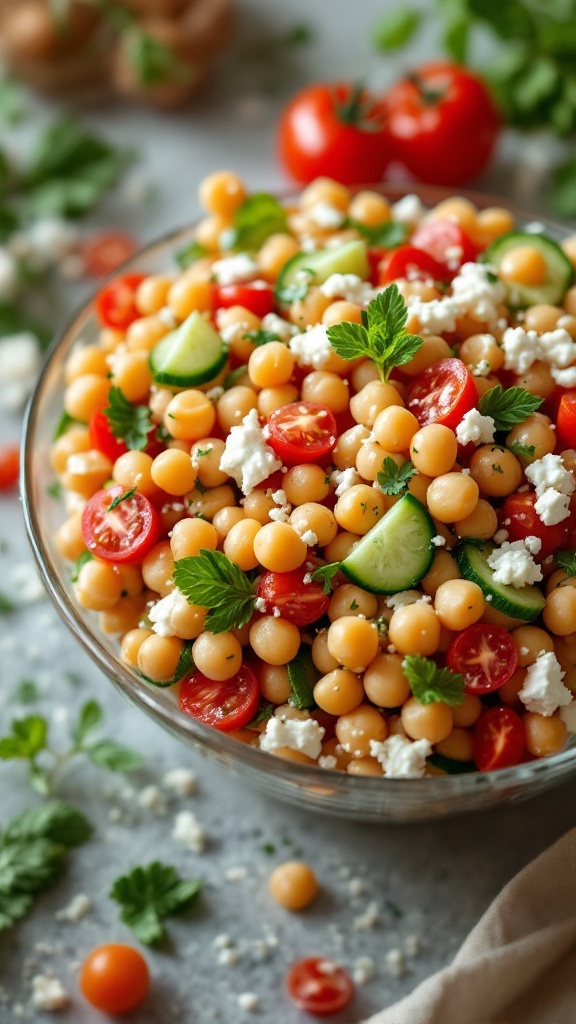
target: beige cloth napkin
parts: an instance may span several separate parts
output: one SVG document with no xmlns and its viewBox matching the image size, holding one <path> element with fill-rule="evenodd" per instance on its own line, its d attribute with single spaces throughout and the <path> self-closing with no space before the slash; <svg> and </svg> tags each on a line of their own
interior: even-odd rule
<svg viewBox="0 0 576 1024">
<path fill-rule="evenodd" d="M 576 1024 L 576 828 L 572 830 L 526 867 L 505 887 L 467 938 L 450 966 L 424 981 L 406 998 L 371 1017 L 365 1024 Z"/>
</svg>

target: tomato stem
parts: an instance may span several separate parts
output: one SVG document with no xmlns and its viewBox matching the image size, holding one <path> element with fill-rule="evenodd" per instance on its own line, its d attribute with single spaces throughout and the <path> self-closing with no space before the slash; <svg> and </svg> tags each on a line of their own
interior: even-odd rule
<svg viewBox="0 0 576 1024">
<path fill-rule="evenodd" d="M 335 107 L 338 118 L 342 123 L 354 126 L 359 125 L 363 119 L 366 111 L 366 106 L 363 100 L 364 86 L 360 81 L 352 85 L 352 86 L 349 94 L 343 103 L 336 103 Z"/>
<path fill-rule="evenodd" d="M 412 73 L 407 76 L 409 81 L 416 87 L 423 102 L 427 106 L 434 106 L 444 97 L 446 90 L 440 87 L 432 88 L 425 85 L 423 80 L 418 73 Z"/>
</svg>

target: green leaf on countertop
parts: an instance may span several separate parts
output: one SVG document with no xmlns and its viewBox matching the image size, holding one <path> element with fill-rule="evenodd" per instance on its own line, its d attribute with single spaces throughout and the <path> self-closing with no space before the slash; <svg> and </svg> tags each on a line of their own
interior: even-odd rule
<svg viewBox="0 0 576 1024">
<path fill-rule="evenodd" d="M 0 591 L 0 615 L 8 614 L 16 610 L 17 607 L 13 600 L 4 593 Z"/>
<path fill-rule="evenodd" d="M 92 763 L 99 767 L 116 772 L 131 772 L 136 771 L 143 767 L 145 760 L 138 752 L 123 746 L 111 740 L 102 740 L 88 746 L 82 746 L 82 751 Z"/>
<path fill-rule="evenodd" d="M 417 472 L 411 460 L 406 461 L 399 467 L 391 456 L 387 456 L 383 461 L 382 470 L 377 473 L 377 482 L 380 489 L 384 494 L 395 496 L 403 493 L 408 487 L 409 482 Z"/>
<path fill-rule="evenodd" d="M 77 720 L 72 729 L 71 735 L 77 746 L 82 746 L 86 737 L 102 722 L 104 716 L 102 706 L 94 700 L 90 700 L 83 705 L 81 709 Z"/>
<path fill-rule="evenodd" d="M 273 234 L 287 231 L 287 219 L 283 208 L 276 196 L 263 192 L 251 194 L 236 210 L 234 216 L 233 227 L 225 233 L 225 238 L 223 242 L 225 248 L 240 251 L 257 251 L 268 237 Z"/>
<path fill-rule="evenodd" d="M 129 449 L 143 451 L 148 443 L 148 435 L 153 427 L 150 409 L 144 405 L 135 405 L 129 402 L 119 387 L 111 387 L 108 396 L 109 405 L 103 411 L 108 421 L 112 434 L 117 438 L 125 443 Z"/>
<path fill-rule="evenodd" d="M 560 552 L 555 555 L 555 559 L 558 566 L 561 569 L 570 577 L 576 576 L 576 550 L 569 550 Z"/>
<path fill-rule="evenodd" d="M 11 734 L 0 739 L 0 759 L 6 760 L 22 758 L 31 760 L 46 747 L 47 727 L 47 721 L 43 716 L 32 715 L 21 719 L 16 719 L 11 722 Z"/>
<path fill-rule="evenodd" d="M 381 247 L 387 249 L 392 249 L 404 244 L 409 236 L 410 228 L 405 224 L 395 221 L 388 221 L 376 226 L 367 225 L 354 220 L 348 219 L 347 226 L 355 229 L 366 239 L 370 246 Z"/>
<path fill-rule="evenodd" d="M 24 704 L 34 703 L 39 699 L 40 695 L 37 685 L 34 680 L 28 679 L 21 679 L 18 683 L 14 692 L 14 700 Z"/>
<path fill-rule="evenodd" d="M 70 579 L 72 583 L 78 582 L 80 572 L 84 565 L 93 560 L 94 556 L 89 550 L 85 550 L 72 565 Z"/>
<path fill-rule="evenodd" d="M 121 905 L 121 919 L 142 943 L 152 946 L 163 942 L 166 938 L 166 932 L 163 923 L 164 918 L 180 915 L 190 910 L 197 902 L 202 886 L 200 879 L 183 880 L 173 866 L 155 861 L 147 865 L 136 867 L 129 873 L 115 880 L 109 895 Z"/>
<path fill-rule="evenodd" d="M 414 37 L 422 22 L 422 12 L 416 8 L 406 7 L 397 7 L 389 12 L 380 19 L 373 32 L 374 45 L 381 51 L 388 52 L 402 48 Z"/>
<path fill-rule="evenodd" d="M 291 689 L 292 690 L 287 702 L 300 711 L 315 708 L 316 704 L 314 697 L 314 687 L 321 675 L 313 663 L 310 644 L 302 643 L 295 658 L 286 665 Z"/>
<path fill-rule="evenodd" d="M 175 257 L 177 263 L 181 269 L 185 270 L 195 262 L 200 259 L 208 255 L 208 250 L 202 245 L 196 241 L 192 241 L 176 252 Z"/>
<path fill-rule="evenodd" d="M 79 846 L 87 840 L 92 833 L 92 827 L 84 815 L 74 807 L 60 800 L 53 800 L 27 810 L 12 819 L 6 828 L 2 842 L 28 841 L 39 838 L 49 839 L 68 849 Z"/>
<path fill-rule="evenodd" d="M 514 425 L 522 422 L 541 406 L 543 399 L 530 393 L 526 389 L 515 386 L 505 389 L 500 385 L 496 385 L 483 395 L 478 404 L 478 409 L 481 415 L 492 417 L 495 431 L 510 431 Z"/>
<path fill-rule="evenodd" d="M 255 608 L 256 596 L 254 587 L 244 572 L 221 552 L 202 549 L 199 555 L 186 557 L 175 562 L 173 577 L 175 586 L 186 596 L 188 602 L 209 609 L 205 622 L 205 628 L 213 633 L 226 632 L 234 628 L 239 628 L 247 623 L 251 617 Z"/>
<path fill-rule="evenodd" d="M 135 73 L 139 82 L 142 86 L 150 88 L 170 82 L 188 82 L 194 73 L 193 67 L 182 60 L 174 48 L 141 28 L 135 22 L 124 35 L 127 58 Z"/>
<path fill-rule="evenodd" d="M 432 659 L 418 655 L 408 655 L 403 658 L 402 669 L 404 674 L 409 683 L 413 695 L 421 704 L 426 705 L 437 702 L 442 702 L 451 706 L 463 704 L 465 680 L 461 674 L 453 672 L 447 668 L 438 668 Z"/>
</svg>

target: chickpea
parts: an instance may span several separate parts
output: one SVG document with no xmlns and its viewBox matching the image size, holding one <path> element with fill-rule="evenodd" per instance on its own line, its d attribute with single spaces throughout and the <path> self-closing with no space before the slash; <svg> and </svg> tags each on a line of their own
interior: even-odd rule
<svg viewBox="0 0 576 1024">
<path fill-rule="evenodd" d="M 340 531 L 333 540 L 329 544 L 325 546 L 324 555 L 328 562 L 342 561 L 350 552 L 360 538 L 358 535 L 350 533 L 346 531 Z"/>
<path fill-rule="evenodd" d="M 340 664 L 354 672 L 361 672 L 372 662 L 378 652 L 379 642 L 379 636 L 375 625 L 368 620 L 353 616 L 341 616 L 334 620 L 328 630 L 328 649 L 330 653 Z"/>
<path fill-rule="evenodd" d="M 283 478 L 282 485 L 288 502 L 295 506 L 303 505 L 310 502 L 319 503 L 328 495 L 330 487 L 329 477 L 323 467 L 310 463 L 291 467 Z"/>
<path fill-rule="evenodd" d="M 169 544 L 174 560 L 197 555 L 203 549 L 215 550 L 218 543 L 218 534 L 214 525 L 204 520 L 196 518 L 186 518 L 181 520 L 174 526 Z"/>
<path fill-rule="evenodd" d="M 100 613 L 98 617 L 98 624 L 102 632 L 109 634 L 119 634 L 123 635 L 128 631 L 137 627 L 145 612 L 147 595 L 143 593 L 138 595 L 122 598 L 111 608 Z"/>
<path fill-rule="evenodd" d="M 270 417 L 272 413 L 298 400 L 299 396 L 299 391 L 292 383 L 269 388 L 264 388 L 257 394 L 257 409 L 260 417 L 266 419 Z"/>
<path fill-rule="evenodd" d="M 491 372 L 498 372 L 504 364 L 504 353 L 492 334 L 473 334 L 463 341 L 459 349 L 459 357 L 469 366 L 473 366 L 483 362 L 489 363 Z"/>
<path fill-rule="evenodd" d="M 216 513 L 223 508 L 233 504 L 235 497 L 232 487 L 227 485 L 202 490 L 197 487 L 195 488 L 185 496 L 188 512 L 190 516 L 200 516 L 210 521 Z"/>
<path fill-rule="evenodd" d="M 269 522 L 261 528 L 254 538 L 254 552 L 260 564 L 265 568 L 275 572 L 288 572 L 300 567 L 303 563 L 307 554 L 307 546 L 292 526 L 283 522 Z"/>
<path fill-rule="evenodd" d="M 339 498 L 334 510 L 334 516 L 339 526 L 348 531 L 363 536 L 379 521 L 385 511 L 385 501 L 382 493 L 365 484 L 359 484 L 350 488 Z"/>
<path fill-rule="evenodd" d="M 69 456 L 86 452 L 92 448 L 89 432 L 85 427 L 81 426 L 72 427 L 53 442 L 49 455 L 51 467 L 57 472 L 61 474 L 65 472 Z"/>
<path fill-rule="evenodd" d="M 328 610 L 328 615 L 332 623 L 343 616 L 361 615 L 368 619 L 372 618 L 377 614 L 378 604 L 376 596 L 353 584 L 347 583 L 338 587 L 333 593 Z"/>
<path fill-rule="evenodd" d="M 410 377 L 415 377 L 419 375 L 430 366 L 442 359 L 449 357 L 451 353 L 450 347 L 444 339 L 436 335 L 426 335 L 420 348 L 412 358 L 412 359 L 401 367 L 404 374 Z M 415 328 L 419 326 L 415 317 L 411 318 L 416 321 Z"/>
<path fill-rule="evenodd" d="M 63 557 L 71 561 L 76 561 L 83 553 L 86 549 L 82 529 L 82 517 L 81 513 L 73 513 L 69 518 L 64 521 L 57 530 L 54 537 L 56 548 Z"/>
<path fill-rule="evenodd" d="M 126 347 L 129 353 L 135 353 L 140 351 L 146 354 L 151 352 L 159 340 L 169 332 L 169 328 L 163 320 L 156 316 L 149 316 L 138 319 L 128 327 L 126 334 Z M 114 361 L 114 373 L 116 377 L 118 367 L 123 368 L 120 372 L 126 374 L 129 367 L 116 357 Z M 142 359 L 138 361 L 137 368 L 142 380 L 146 375 L 146 368 Z M 144 393 L 143 400 L 147 397 Z M 134 387 L 132 381 L 130 386 Z"/>
<path fill-rule="evenodd" d="M 382 767 L 376 758 L 370 757 L 356 758 L 350 761 L 347 770 L 348 774 L 360 776 L 381 777 L 383 773 Z"/>
<path fill-rule="evenodd" d="M 315 666 L 323 675 L 327 675 L 338 668 L 339 663 L 330 653 L 327 646 L 328 634 L 328 629 L 323 629 L 317 634 L 312 644 L 312 659 Z"/>
<path fill-rule="evenodd" d="M 473 740 L 472 734 L 467 729 L 459 727 L 454 727 L 445 739 L 441 740 L 436 743 L 436 751 L 440 754 L 451 759 L 466 762 L 474 761 Z"/>
<path fill-rule="evenodd" d="M 229 479 L 228 474 L 218 468 L 225 448 L 225 443 L 220 439 L 212 437 L 207 437 L 198 440 L 192 446 L 191 453 L 192 464 L 196 469 L 198 479 L 204 487 L 211 488 L 217 487 L 223 484 Z"/>
<path fill-rule="evenodd" d="M 324 405 L 336 414 L 346 411 L 349 403 L 350 393 L 347 382 L 335 373 L 328 373 L 324 371 L 314 371 L 306 375 L 302 383 L 301 394 L 302 400 Z"/>
<path fill-rule="evenodd" d="M 245 515 L 250 518 L 255 519 L 263 525 L 270 524 L 269 514 L 272 509 L 277 508 L 277 506 L 270 494 L 266 494 L 265 490 L 255 490 L 245 498 L 243 504 Z"/>
<path fill-rule="evenodd" d="M 441 424 L 433 423 L 416 430 L 413 434 L 409 445 L 410 451 L 410 458 L 418 472 L 425 474 L 430 477 L 437 477 L 449 473 L 456 461 L 458 445 L 454 432 L 449 428 Z"/>
<path fill-rule="evenodd" d="M 429 571 L 422 581 L 421 584 L 425 594 L 434 598 L 440 585 L 449 580 L 456 580 L 461 578 L 459 570 L 455 561 L 449 552 L 442 549 L 436 551 L 432 565 Z"/>
<path fill-rule="evenodd" d="M 486 245 L 514 229 L 514 219 L 511 213 L 504 208 L 496 207 L 488 207 L 478 212 L 476 221 L 479 240 L 485 242 Z"/>
<path fill-rule="evenodd" d="M 527 667 L 535 662 L 541 652 L 554 653 L 554 640 L 544 629 L 531 625 L 522 625 L 511 631 L 511 637 L 515 644 L 518 654 L 518 667 Z"/>
<path fill-rule="evenodd" d="M 142 576 L 146 587 L 164 596 L 171 592 L 173 586 L 172 577 L 174 569 L 174 560 L 170 543 L 166 540 L 158 543 L 147 553 L 142 562 Z"/>
<path fill-rule="evenodd" d="M 219 546 L 224 541 L 233 526 L 246 518 L 243 508 L 236 506 L 226 506 L 215 513 L 212 523 L 217 532 Z"/>
<path fill-rule="evenodd" d="M 546 261 L 539 249 L 533 245 L 525 244 L 514 248 L 504 253 L 500 262 L 498 273 L 500 278 L 507 283 L 528 286 L 536 286 L 542 284 L 547 275 L 547 266 Z"/>
<path fill-rule="evenodd" d="M 355 392 L 359 392 L 369 383 L 380 380 L 378 370 L 373 360 L 365 359 L 353 368 L 350 375 L 353 387 Z"/>
<path fill-rule="evenodd" d="M 357 457 L 363 442 L 366 442 L 369 436 L 369 430 L 361 424 L 344 431 L 338 439 L 332 453 L 333 462 L 337 469 L 341 470 L 355 466 Z"/>
<path fill-rule="evenodd" d="M 480 716 L 483 710 L 483 706 L 479 697 L 474 694 L 464 693 L 464 699 L 462 703 L 453 707 L 453 715 L 454 727 L 463 728 L 468 728 L 474 724 Z"/>
<path fill-rule="evenodd" d="M 169 291 L 174 281 L 172 277 L 161 275 L 149 275 L 140 284 L 137 289 L 135 297 L 135 303 L 139 313 L 143 316 L 147 316 L 155 314 L 167 304 Z"/>
<path fill-rule="evenodd" d="M 232 217 L 236 210 L 246 199 L 246 189 L 241 178 L 233 172 L 224 170 L 214 172 L 203 179 L 199 187 L 199 199 L 202 206 L 207 212 L 226 217 Z"/>
<path fill-rule="evenodd" d="M 75 587 L 76 598 L 81 607 L 97 611 L 103 611 L 112 608 L 120 599 L 122 592 L 122 585 L 120 575 L 113 564 L 93 559 L 84 564 L 80 569 Z"/>
<path fill-rule="evenodd" d="M 371 705 L 362 704 L 346 714 L 340 716 L 335 726 L 336 737 L 343 750 L 355 758 L 363 758 L 370 755 L 370 744 L 372 740 L 380 742 L 386 739 L 388 733 L 386 721 L 379 711 Z"/>
<path fill-rule="evenodd" d="M 224 541 L 223 548 L 224 554 L 244 571 L 249 571 L 257 567 L 258 561 L 254 549 L 254 542 L 257 534 L 262 528 L 261 524 L 256 520 L 244 517 L 230 529 Z"/>
<path fill-rule="evenodd" d="M 401 720 L 408 736 L 413 740 L 426 739 L 433 745 L 446 739 L 453 729 L 453 712 L 451 707 L 441 702 L 437 702 L 427 705 L 423 705 L 412 696 L 402 707 Z"/>
<path fill-rule="evenodd" d="M 74 348 L 68 357 L 65 367 L 65 383 L 69 384 L 74 380 L 86 374 L 90 374 L 106 378 L 109 370 L 106 354 L 101 348 L 95 345 L 85 345 Z"/>
<path fill-rule="evenodd" d="M 141 451 L 130 450 L 117 458 L 112 470 L 112 476 L 115 482 L 127 490 L 135 486 L 141 494 L 148 496 L 157 494 L 157 487 L 152 477 L 153 458 L 145 452 Z"/>
<path fill-rule="evenodd" d="M 112 471 L 113 465 L 110 459 L 97 449 L 89 449 L 88 451 L 72 454 L 67 459 L 65 471 L 62 475 L 62 483 L 65 488 L 78 494 L 87 499 L 97 492 L 110 478 Z"/>
<path fill-rule="evenodd" d="M 367 697 L 376 706 L 386 708 L 400 707 L 411 695 L 410 687 L 402 668 L 402 659 L 398 654 L 379 653 L 369 665 L 364 674 L 364 689 Z"/>
<path fill-rule="evenodd" d="M 207 609 L 199 605 L 182 602 L 179 602 L 172 610 L 170 618 L 178 637 L 184 640 L 194 640 L 205 630 L 205 621 L 207 614 Z"/>
<path fill-rule="evenodd" d="M 295 358 L 290 349 L 280 341 L 271 341 L 266 344 L 256 348 L 250 355 L 248 363 L 248 371 L 251 382 L 258 387 L 273 387 L 285 384 L 289 382 L 294 370 Z"/>
<path fill-rule="evenodd" d="M 210 434 L 211 430 L 215 423 L 216 415 L 213 405 L 203 392 L 191 388 L 175 395 L 168 405 L 163 420 L 165 428 L 172 437 L 191 441 L 195 441 Z"/>
<path fill-rule="evenodd" d="M 457 631 L 463 630 L 479 620 L 483 613 L 485 604 L 483 592 L 477 584 L 466 580 L 450 580 L 441 584 L 436 592 L 434 603 L 435 611 L 442 625 L 452 630 Z"/>
<path fill-rule="evenodd" d="M 298 627 L 284 619 L 271 616 L 264 616 L 251 625 L 249 636 L 250 644 L 257 656 L 270 665 L 286 665 L 295 658 L 300 646 L 300 633 Z"/>
<path fill-rule="evenodd" d="M 253 331 L 257 331 L 261 325 L 261 319 L 250 310 L 240 304 L 231 307 L 219 309 L 216 313 L 216 322 L 219 331 L 225 339 L 229 346 L 230 353 L 242 363 L 247 363 L 251 354 L 257 349 L 254 342 L 248 335 Z"/>
<path fill-rule="evenodd" d="M 328 327 L 343 322 L 352 322 L 361 323 L 362 319 L 362 308 L 355 303 L 344 300 L 338 300 L 330 304 L 326 309 L 322 315 L 322 324 Z"/>
<path fill-rule="evenodd" d="M 110 388 L 110 380 L 98 374 L 88 373 L 77 377 L 68 384 L 64 393 L 64 411 L 73 419 L 87 424 L 94 414 L 104 408 L 108 402 L 108 395 Z"/>
<path fill-rule="evenodd" d="M 183 649 L 183 641 L 175 637 L 163 637 L 153 634 L 143 640 L 139 648 L 137 657 L 139 670 L 147 677 L 157 682 L 167 682 L 173 678 Z"/>
<path fill-rule="evenodd" d="M 474 236 L 477 230 L 477 224 L 478 210 L 472 202 L 464 197 L 456 196 L 440 201 L 430 212 L 429 219 L 433 221 L 438 220 L 449 220 L 456 223 L 468 234 Z"/>
<path fill-rule="evenodd" d="M 300 250 L 297 240 L 290 235 L 283 233 L 275 233 L 267 238 L 257 253 L 256 258 L 260 271 L 268 280 L 274 281 L 279 276 L 280 272 L 289 259 L 298 254 Z"/>
<path fill-rule="evenodd" d="M 377 479 L 377 474 L 382 470 L 384 459 L 389 458 L 399 466 L 402 465 L 405 460 L 403 456 L 383 449 L 379 443 L 369 441 L 361 445 L 356 458 L 356 467 L 359 473 L 365 480 L 374 481 Z"/>
<path fill-rule="evenodd" d="M 217 401 L 217 416 L 219 425 L 225 433 L 229 433 L 232 427 L 239 425 L 247 414 L 253 409 L 257 408 L 257 395 L 252 388 L 240 385 L 228 389 Z"/>
<path fill-rule="evenodd" d="M 292 302 L 289 309 L 288 316 L 289 320 L 303 330 L 320 322 L 324 313 L 330 305 L 332 300 L 325 295 L 318 287 L 311 285 L 305 297 Z"/>
<path fill-rule="evenodd" d="M 333 513 L 326 507 L 316 502 L 307 502 L 294 509 L 290 516 L 290 525 L 302 539 L 310 532 L 316 537 L 316 541 L 312 541 L 311 546 L 317 543 L 319 547 L 323 547 L 334 539 L 338 531 L 338 527 Z M 306 542 L 310 544 L 310 539 Z"/>
<path fill-rule="evenodd" d="M 541 397 L 545 399 L 551 396 L 555 388 L 555 382 L 551 375 L 549 366 L 545 363 L 537 360 L 524 374 L 516 376 L 514 383 L 518 386 L 523 388 L 532 394 Z"/>
<path fill-rule="evenodd" d="M 529 712 L 522 717 L 526 735 L 526 745 L 529 753 L 537 757 L 549 756 L 562 750 L 566 744 L 568 737 L 567 727 L 563 720 L 556 715 L 545 717 L 535 713 Z"/>
<path fill-rule="evenodd" d="M 391 219 L 391 211 L 389 201 L 377 192 L 367 190 L 358 192 L 351 198 L 348 213 L 351 220 L 373 227 L 383 224 Z"/>
<path fill-rule="evenodd" d="M 554 451 L 556 444 L 556 438 L 549 417 L 537 412 L 529 416 L 523 423 L 515 425 L 508 434 L 506 438 L 506 444 L 509 448 L 514 442 L 529 446 L 534 446 L 534 452 L 530 459 L 537 460 Z M 524 463 L 529 460 L 523 460 Z"/>
<path fill-rule="evenodd" d="M 150 471 L 152 481 L 163 490 L 172 495 L 180 496 L 188 492 L 194 487 L 196 480 L 196 472 L 193 466 L 189 455 L 179 450 L 167 449 L 154 458 Z"/>
<path fill-rule="evenodd" d="M 574 632 L 574 625 L 576 621 L 576 588 L 570 586 L 555 588 L 546 598 L 546 603 L 543 613 L 543 620 L 548 630 L 558 636 L 566 636 Z"/>
<path fill-rule="evenodd" d="M 430 605 L 417 602 L 416 604 L 408 605 L 395 611 L 390 621 L 388 634 L 389 642 L 394 645 L 400 654 L 420 654 L 427 656 L 435 653 L 438 648 L 440 637 L 440 622 L 434 610 Z"/>
<path fill-rule="evenodd" d="M 479 495 L 479 487 L 472 475 L 465 475 L 461 473 L 450 472 L 437 477 L 430 485 L 427 492 L 428 508 L 433 517 L 444 523 L 452 523 L 464 518 L 472 513 L 476 506 Z"/>
<path fill-rule="evenodd" d="M 357 674 L 347 668 L 337 668 L 320 678 L 314 687 L 314 701 L 322 710 L 333 715 L 339 715 L 346 714 L 360 705 L 364 698 L 364 689 L 361 680 Z"/>
<path fill-rule="evenodd" d="M 496 512 L 490 503 L 484 499 L 479 499 L 477 505 L 468 516 L 454 523 L 454 529 L 459 538 L 472 537 L 482 540 L 490 540 L 498 530 L 498 522 Z"/>
<path fill-rule="evenodd" d="M 278 903 L 287 909 L 293 911 L 300 911 L 312 903 L 318 893 L 318 885 L 316 877 L 310 867 L 301 861 L 288 861 L 277 866 L 270 875 L 269 884 L 271 894 Z"/>
<path fill-rule="evenodd" d="M 218 681 L 229 679 L 236 675 L 242 664 L 242 648 L 237 638 L 230 632 L 224 632 L 216 634 L 207 631 L 199 634 L 194 642 L 192 649 L 192 655 L 195 667 L 208 678 Z"/>
<path fill-rule="evenodd" d="M 212 253 L 218 253 L 222 234 L 232 226 L 230 219 L 219 214 L 212 214 L 207 216 L 197 223 L 194 232 L 195 240 L 201 245 Z"/>
<path fill-rule="evenodd" d="M 351 755 L 344 750 L 338 741 L 337 737 L 335 736 L 329 740 L 325 741 L 322 746 L 322 755 L 333 757 L 336 761 L 335 770 L 346 771 L 348 766 L 352 760 Z"/>
<path fill-rule="evenodd" d="M 276 705 L 281 705 L 287 703 L 292 691 L 287 669 L 285 666 L 274 666 L 263 663 L 260 663 L 257 669 L 257 674 L 260 686 L 261 694 L 264 699 Z"/>
<path fill-rule="evenodd" d="M 401 406 L 390 406 L 379 413 L 374 421 L 373 432 L 378 443 L 384 448 L 391 452 L 398 453 L 406 451 L 410 446 L 411 439 L 419 429 L 419 423 L 415 416 L 407 409 Z"/>
<path fill-rule="evenodd" d="M 372 427 L 379 413 L 391 406 L 402 406 L 403 402 L 396 388 L 391 384 L 384 383 L 378 380 L 374 380 L 365 385 L 362 390 L 352 397 L 350 401 L 350 412 L 356 422 L 366 427 Z"/>
<path fill-rule="evenodd" d="M 138 662 L 138 653 L 145 639 L 154 635 L 153 630 L 138 627 L 128 631 L 122 638 L 120 646 L 120 654 L 122 661 L 134 668 L 137 668 Z"/>
<path fill-rule="evenodd" d="M 319 176 L 304 188 L 300 196 L 299 203 L 302 210 L 310 210 L 319 203 L 327 203 L 344 213 L 347 213 L 351 193 L 347 187 L 328 177 Z"/>
</svg>

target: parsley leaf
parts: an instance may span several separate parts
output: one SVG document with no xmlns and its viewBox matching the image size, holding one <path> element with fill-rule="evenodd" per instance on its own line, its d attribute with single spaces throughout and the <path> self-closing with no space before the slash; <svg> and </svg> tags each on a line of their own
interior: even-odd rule
<svg viewBox="0 0 576 1024">
<path fill-rule="evenodd" d="M 340 569 L 340 562 L 336 562 L 321 566 L 314 570 L 311 574 L 311 580 L 323 583 L 323 591 L 325 595 L 330 595 L 332 592 L 332 580 Z"/>
<path fill-rule="evenodd" d="M 291 693 L 287 701 L 300 711 L 316 707 L 314 697 L 314 687 L 321 674 L 316 668 L 312 659 L 311 646 L 303 642 L 300 647 L 296 656 L 286 665 L 291 689 Z"/>
<path fill-rule="evenodd" d="M 345 359 L 350 360 L 363 356 L 372 359 L 378 369 L 381 380 L 386 382 L 393 368 L 408 363 L 423 344 L 423 338 L 409 334 L 404 329 L 409 314 L 404 298 L 400 295 L 396 284 L 391 284 L 374 298 L 363 315 L 363 324 L 345 322 L 328 327 L 327 334 L 330 342 L 335 351 Z"/>
<path fill-rule="evenodd" d="M 175 257 L 177 263 L 182 269 L 186 269 L 195 262 L 208 254 L 208 250 L 198 242 L 194 240 L 176 252 Z"/>
<path fill-rule="evenodd" d="M 103 710 L 100 704 L 93 700 L 85 703 L 82 707 L 78 718 L 72 729 L 72 737 L 78 746 L 82 745 L 87 735 L 97 727 L 101 722 L 103 718 Z"/>
<path fill-rule="evenodd" d="M 509 446 L 509 450 L 518 457 L 530 460 L 534 458 L 535 450 L 535 445 L 526 445 L 517 441 L 513 441 Z"/>
<path fill-rule="evenodd" d="M 136 492 L 137 488 L 133 486 L 133 488 L 127 490 L 115 498 L 113 500 L 109 506 L 107 511 L 112 511 L 121 503 L 133 497 Z"/>
<path fill-rule="evenodd" d="M 270 235 L 287 230 L 287 219 L 283 208 L 276 197 L 265 192 L 251 194 L 237 209 L 234 214 L 233 227 L 225 233 L 224 242 L 224 248 L 242 251 L 257 251 Z"/>
<path fill-rule="evenodd" d="M 196 604 L 209 609 L 205 622 L 205 628 L 213 633 L 226 632 L 233 628 L 239 628 L 248 622 L 254 610 L 256 598 L 255 590 L 245 573 L 221 552 L 202 549 L 199 555 L 176 560 L 173 577 L 175 585 L 186 597 L 189 603 Z"/>
<path fill-rule="evenodd" d="M 377 473 L 377 481 L 381 491 L 385 494 L 394 496 L 402 493 L 407 489 L 409 481 L 417 472 L 411 460 L 407 460 L 399 468 L 392 457 L 388 456 L 383 461 L 383 469 Z"/>
<path fill-rule="evenodd" d="M 376 226 L 367 225 L 360 222 L 349 219 L 347 223 L 349 227 L 356 229 L 368 242 L 370 246 L 377 246 L 389 249 L 395 248 L 405 243 L 410 231 L 408 225 L 395 221 L 388 221 Z"/>
<path fill-rule="evenodd" d="M 62 801 L 54 800 L 27 810 L 11 820 L 4 833 L 3 842 L 28 841 L 39 838 L 49 839 L 60 844 L 68 849 L 79 846 L 89 838 L 92 832 L 92 826 L 81 812 L 72 806 Z"/>
<path fill-rule="evenodd" d="M 102 740 L 88 746 L 81 746 L 81 750 L 89 759 L 92 763 L 98 767 L 117 772 L 129 772 L 136 771 L 144 765 L 144 758 L 138 753 L 111 740 Z"/>
<path fill-rule="evenodd" d="M 192 908 L 197 901 L 201 888 L 201 881 L 197 879 L 187 881 L 182 879 L 174 867 L 155 861 L 147 865 L 136 867 L 129 873 L 115 880 L 109 895 L 122 906 L 120 918 L 133 932 L 140 941 L 147 945 L 157 945 L 167 938 L 163 922 L 163 918 L 181 914 Z"/>
<path fill-rule="evenodd" d="M 569 551 L 564 551 L 560 552 L 555 556 L 558 567 L 562 569 L 570 577 L 576 576 L 576 550 L 571 550 Z"/>
<path fill-rule="evenodd" d="M 128 448 L 132 450 L 144 450 L 148 442 L 148 434 L 153 428 L 150 410 L 147 406 L 139 405 L 134 405 L 128 401 L 119 387 L 112 387 L 109 392 L 109 405 L 103 410 L 114 436 L 124 441 Z"/>
<path fill-rule="evenodd" d="M 451 706 L 463 704 L 465 680 L 461 674 L 453 672 L 447 668 L 438 668 L 433 660 L 419 655 L 408 655 L 403 658 L 402 666 L 403 672 L 409 683 L 413 696 L 422 704 L 426 705 L 436 702 L 443 702 Z"/>
<path fill-rule="evenodd" d="M 0 739 L 0 759 L 7 760 L 20 758 L 33 760 L 38 753 L 46 748 L 47 726 L 46 719 L 41 716 L 34 715 L 21 719 L 13 720 L 11 724 L 11 735 Z"/>
<path fill-rule="evenodd" d="M 262 329 L 246 332 L 242 337 L 249 340 L 255 345 L 259 347 L 268 343 L 271 342 L 280 340 L 279 336 L 274 332 L 266 329 Z"/>
<path fill-rule="evenodd" d="M 504 390 L 501 385 L 496 385 L 483 395 L 479 402 L 478 407 L 480 414 L 493 417 L 495 430 L 500 431 L 509 431 L 516 423 L 522 423 L 525 419 L 539 408 L 542 403 L 543 399 L 530 393 L 526 389 L 519 387 L 511 387 Z"/>
</svg>

